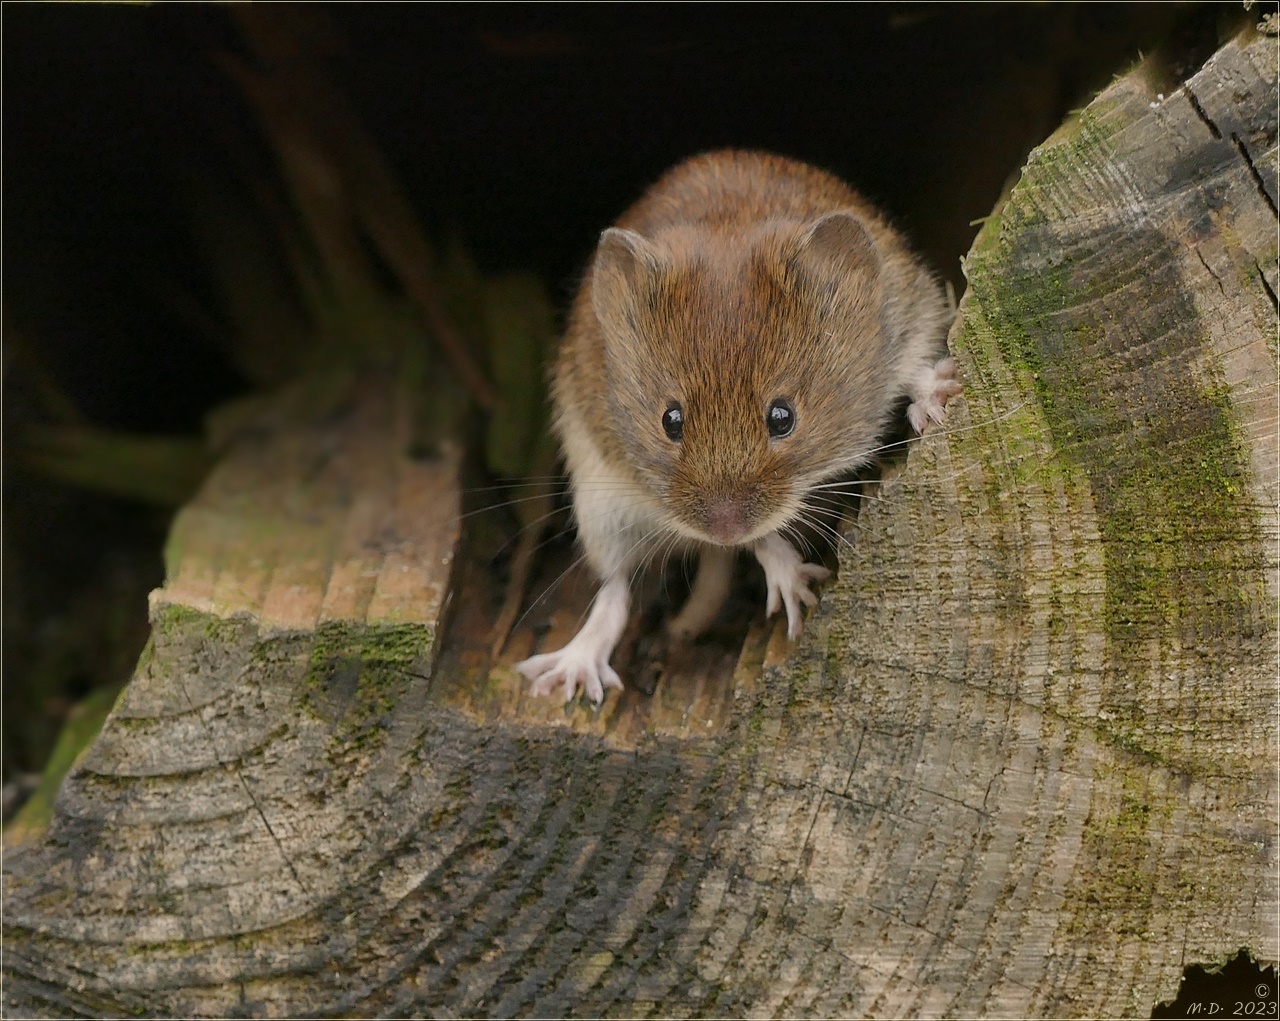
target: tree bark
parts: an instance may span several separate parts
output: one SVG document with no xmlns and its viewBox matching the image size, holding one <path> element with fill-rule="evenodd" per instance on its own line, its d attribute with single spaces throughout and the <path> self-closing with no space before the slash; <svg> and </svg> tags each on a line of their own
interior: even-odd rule
<svg viewBox="0 0 1280 1021">
<path fill-rule="evenodd" d="M 167 584 L 152 598 L 153 641 L 96 743 L 67 778 L 47 835 L 5 856 L 6 1015 L 492 1015 L 1144 1016 L 1174 993 L 1185 965 L 1226 960 L 1242 947 L 1277 961 L 1277 831 L 1276 39 L 1248 34 L 1226 45 L 1184 86 L 1163 97 L 1141 68 L 1120 79 L 1037 150 L 974 246 L 952 344 L 967 386 L 942 433 L 926 437 L 859 516 L 832 583 L 795 646 L 756 614 L 742 649 L 727 654 L 712 643 L 666 659 L 651 695 L 633 683 L 600 712 L 528 699 L 510 663 L 572 631 L 590 589 L 562 585 L 543 632 L 541 603 L 495 663 L 484 640 L 498 591 L 464 555 L 450 575 L 460 524 L 456 457 L 413 461 L 392 386 L 372 380 L 325 414 L 281 413 L 244 433 L 173 530 Z M 644 642 L 630 641 L 626 677 L 646 676 Z"/>
</svg>

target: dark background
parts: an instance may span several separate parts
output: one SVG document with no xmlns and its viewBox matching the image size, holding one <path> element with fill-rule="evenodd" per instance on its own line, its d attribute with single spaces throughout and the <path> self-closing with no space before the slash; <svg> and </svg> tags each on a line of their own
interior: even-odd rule
<svg viewBox="0 0 1280 1021">
<path fill-rule="evenodd" d="M 326 5 L 337 42 L 330 69 L 395 168 L 433 237 L 460 236 L 486 271 L 529 269 L 544 275 L 562 308 L 597 234 L 664 168 L 698 150 L 729 145 L 774 149 L 833 169 L 886 207 L 960 292 L 959 259 L 1029 148 L 1142 53 L 1162 45 L 1171 82 L 1198 67 L 1241 11 L 1237 4 L 876 5 L 872 4 Z M 210 298 L 183 188 L 193 172 L 230 175 L 236 146 L 257 144 L 255 122 L 212 55 L 244 50 L 225 7 L 199 6 L 4 5 L 3 11 L 4 331 L 4 779 L 41 768 L 56 730 L 86 693 L 126 680 L 146 635 L 146 592 L 161 581 L 160 551 L 170 512 L 101 496 L 44 479 L 11 453 L 56 391 L 94 425 L 156 433 L 198 433 L 205 413 L 247 387 L 218 343 L 177 309 L 174 294 Z"/>
</svg>

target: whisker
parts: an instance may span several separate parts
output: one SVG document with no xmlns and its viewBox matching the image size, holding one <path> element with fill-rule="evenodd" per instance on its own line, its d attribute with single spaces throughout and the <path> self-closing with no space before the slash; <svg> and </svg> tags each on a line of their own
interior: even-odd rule
<svg viewBox="0 0 1280 1021">
<path fill-rule="evenodd" d="M 585 552 L 574 559 L 543 591 L 523 612 L 511 629 L 511 634 L 516 631 L 528 615 L 550 592 L 561 584 L 566 576 L 586 560 Z M 650 530 L 634 542 L 623 555 L 623 562 L 630 560 L 635 551 L 645 543 L 650 541 L 657 535 L 662 533 L 661 527 Z M 636 566 L 628 583 L 633 586 L 638 573 L 648 564 L 649 558 L 643 555 L 635 558 Z M 589 612 L 590 603 L 584 613 Z"/>
<path fill-rule="evenodd" d="M 826 482 L 817 482 L 812 484 L 807 488 L 814 489 L 818 489 L 830 486 L 852 485 L 873 486 L 881 482 L 880 478 L 861 479 L 852 477 Z"/>
<path fill-rule="evenodd" d="M 665 588 L 666 580 L 665 582 L 667 568 L 670 557 L 676 550 L 679 538 L 678 533 L 671 532 L 662 549 L 661 562 L 658 573 L 661 580 L 663 594 L 667 595 Z"/>
<path fill-rule="evenodd" d="M 829 477 L 834 474 L 864 466 L 878 455 L 885 452 L 906 450 L 911 446 L 927 438 L 943 436 L 949 437 L 983 429 L 1011 417 L 1027 405 L 1029 401 L 1022 401 L 1005 411 L 979 422 L 971 422 L 965 425 L 951 428 L 932 429 L 924 435 L 913 435 L 876 446 L 850 455 L 824 468 L 823 477 Z"/>
<path fill-rule="evenodd" d="M 887 498 L 876 494 L 845 489 L 839 482 L 819 486 L 811 487 L 806 495 L 816 493 L 831 497 L 838 496 L 847 497 L 854 500 L 864 500 L 870 502 L 884 502 Z"/>
<path fill-rule="evenodd" d="M 510 633 L 514 634 L 532 610 L 548 596 L 552 591 L 558 587 L 568 574 L 586 560 L 586 554 L 582 553 L 575 558 L 550 584 L 545 587 L 541 594 L 534 598 L 512 626 Z"/>
<path fill-rule="evenodd" d="M 465 521 L 485 513 L 498 511 L 508 508 L 549 498 L 554 499 L 555 494 L 537 494 L 531 496 L 478 508 L 460 514 L 452 520 L 457 521 Z"/>
<path fill-rule="evenodd" d="M 461 491 L 466 494 L 473 494 L 500 491 L 510 489 L 516 489 L 544 483 L 563 482 L 568 489 L 568 477 L 563 474 L 544 476 L 530 476 L 513 479 L 487 486 L 464 487 Z"/>
<path fill-rule="evenodd" d="M 813 521 L 814 527 L 824 527 L 837 539 L 852 547 L 852 544 L 840 530 L 833 525 L 817 521 Z M 850 523 L 850 529 L 863 533 L 867 533 L 869 531 L 866 525 L 862 522 L 858 516 L 847 519 Z M 802 512 L 810 509 L 802 505 Z"/>
<path fill-rule="evenodd" d="M 822 534 L 828 535 L 833 541 L 837 547 L 842 543 L 852 549 L 854 545 L 833 526 L 822 520 L 802 514 L 796 520 L 807 525 Z"/>
<path fill-rule="evenodd" d="M 657 555 L 658 551 L 674 540 L 668 531 L 659 526 L 647 533 L 643 540 L 645 542 L 653 541 L 658 536 L 658 541 L 655 547 L 636 557 L 629 581 L 630 586 L 635 586 L 638 579 Z M 636 548 L 637 544 L 632 547 L 633 552 Z"/>
<path fill-rule="evenodd" d="M 812 523 L 807 521 L 803 513 L 801 515 L 786 524 L 779 529 L 779 533 L 792 538 L 793 545 L 808 559 L 812 556 L 820 559 L 819 553 L 808 536 L 797 526 L 801 524 L 809 524 L 812 528 Z"/>
</svg>

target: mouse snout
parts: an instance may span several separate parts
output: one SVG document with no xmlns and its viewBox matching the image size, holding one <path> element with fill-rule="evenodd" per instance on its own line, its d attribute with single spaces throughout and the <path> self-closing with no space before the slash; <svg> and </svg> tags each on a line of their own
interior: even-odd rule
<svg viewBox="0 0 1280 1021">
<path fill-rule="evenodd" d="M 742 499 L 731 496 L 721 496 L 710 499 L 706 506 L 706 523 L 707 531 L 711 538 L 721 543 L 732 544 L 742 538 L 748 531 L 748 516 L 744 508 Z"/>
<path fill-rule="evenodd" d="M 745 472 L 737 472 L 736 477 L 712 479 L 682 479 L 670 492 L 673 509 L 694 532 L 704 541 L 726 546 L 740 545 L 755 535 L 770 505 L 770 491 L 755 478 L 744 478 Z"/>
</svg>

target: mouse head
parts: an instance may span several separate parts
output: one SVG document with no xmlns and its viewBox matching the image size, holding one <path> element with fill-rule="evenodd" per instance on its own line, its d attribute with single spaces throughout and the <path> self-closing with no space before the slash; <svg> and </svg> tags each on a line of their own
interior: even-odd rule
<svg viewBox="0 0 1280 1021">
<path fill-rule="evenodd" d="M 852 212 L 838 211 L 804 224 L 767 222 L 747 233 L 716 232 L 706 227 L 665 229 L 649 237 L 617 228 L 604 232 L 592 269 L 592 305 L 603 335 L 609 421 L 629 461 L 669 514 L 668 526 L 687 537 L 725 545 L 744 545 L 777 529 L 822 503 L 811 487 L 872 461 L 896 394 L 889 393 L 882 268 L 871 233 Z"/>
</svg>

